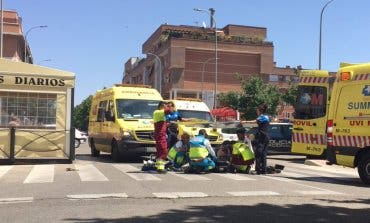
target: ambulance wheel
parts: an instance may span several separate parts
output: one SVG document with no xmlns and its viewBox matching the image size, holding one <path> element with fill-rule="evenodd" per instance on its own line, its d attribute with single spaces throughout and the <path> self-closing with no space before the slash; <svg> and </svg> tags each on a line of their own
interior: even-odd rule
<svg viewBox="0 0 370 223">
<path fill-rule="evenodd" d="M 370 185 L 370 151 L 366 152 L 368 153 L 363 153 L 363 157 L 360 158 L 358 166 L 358 172 L 361 179 L 364 183 Z"/>
<path fill-rule="evenodd" d="M 117 142 L 113 141 L 115 142 L 112 142 L 111 149 L 111 156 L 113 160 L 113 161 L 118 162 L 120 161 L 120 155 L 118 150 L 118 146 Z"/>
<path fill-rule="evenodd" d="M 90 142 L 90 146 L 91 152 L 92 157 L 98 157 L 100 155 L 100 151 L 96 150 L 95 143 L 94 145 L 94 141 L 93 138 Z"/>
</svg>

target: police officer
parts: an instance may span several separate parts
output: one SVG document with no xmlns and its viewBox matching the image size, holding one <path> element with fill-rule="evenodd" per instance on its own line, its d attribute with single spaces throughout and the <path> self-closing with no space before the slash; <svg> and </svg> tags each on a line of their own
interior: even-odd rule
<svg viewBox="0 0 370 223">
<path fill-rule="evenodd" d="M 256 162 L 255 169 L 258 175 L 259 174 L 266 174 L 267 159 L 267 148 L 269 140 L 268 133 L 268 128 L 270 121 L 269 117 L 266 113 L 268 108 L 267 104 L 263 103 L 258 106 L 257 111 L 256 111 L 258 116 L 256 120 L 256 121 L 258 125 L 257 132 L 255 137 L 256 143 L 255 154 Z"/>
</svg>

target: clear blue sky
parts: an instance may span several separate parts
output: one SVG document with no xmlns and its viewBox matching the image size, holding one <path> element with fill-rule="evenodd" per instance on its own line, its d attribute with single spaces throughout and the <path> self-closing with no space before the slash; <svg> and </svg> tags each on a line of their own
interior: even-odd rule
<svg viewBox="0 0 370 223">
<path fill-rule="evenodd" d="M 123 67 L 128 58 L 137 56 L 142 57 L 141 47 L 153 31 L 164 23 L 175 25 L 195 25 L 204 21 L 209 24 L 208 14 L 194 12 L 192 8 L 202 8 L 207 9 L 212 7 L 216 10 L 215 17 L 218 27 L 223 27 L 228 24 L 267 27 L 268 41 L 273 41 L 275 49 L 274 56 L 277 66 L 295 66 L 300 65 L 308 69 L 316 69 L 318 64 L 319 26 L 320 10 L 328 0 L 197 0 L 69 0 L 3 0 L 3 8 L 16 10 L 23 19 L 23 30 L 27 31 L 31 27 L 39 25 L 48 25 L 47 29 L 37 29 L 30 32 L 27 38 L 30 44 L 35 63 L 42 65 L 74 72 L 76 77 L 75 104 L 78 104 L 89 95 L 100 89 L 122 81 Z M 322 68 L 332 71 L 337 71 L 340 62 L 370 62 L 370 18 L 369 14 L 370 6 L 370 0 L 335 0 L 326 8 L 323 19 L 322 60 Z M 43 61 L 48 59 L 52 61 Z"/>
</svg>

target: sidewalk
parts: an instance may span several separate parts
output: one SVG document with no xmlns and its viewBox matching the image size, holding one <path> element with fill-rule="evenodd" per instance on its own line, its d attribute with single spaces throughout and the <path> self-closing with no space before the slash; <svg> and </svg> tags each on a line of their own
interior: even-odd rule
<svg viewBox="0 0 370 223">
<path fill-rule="evenodd" d="M 326 164 L 326 160 L 316 159 L 305 159 L 304 163 L 305 165 L 314 166 L 327 166 Z"/>
</svg>

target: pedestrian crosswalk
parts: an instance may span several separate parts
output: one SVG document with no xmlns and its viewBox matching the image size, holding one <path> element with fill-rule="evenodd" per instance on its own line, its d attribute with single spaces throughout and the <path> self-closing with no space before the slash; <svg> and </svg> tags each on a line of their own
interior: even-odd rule
<svg viewBox="0 0 370 223">
<path fill-rule="evenodd" d="M 98 165 L 95 163 L 88 163 L 84 164 L 71 164 L 68 168 L 60 169 L 55 167 L 59 164 L 51 165 L 35 165 L 0 166 L 0 182 L 9 178 L 13 179 L 11 182 L 21 182 L 25 184 L 52 183 L 57 181 L 55 175 L 62 171 L 63 171 L 67 178 L 73 175 L 81 182 L 105 182 L 115 180 L 118 178 L 127 177 L 129 181 L 144 181 L 163 182 L 167 181 L 171 178 L 176 178 L 175 181 L 203 182 L 216 181 L 245 182 L 250 182 L 262 179 L 260 176 L 254 175 L 250 175 L 239 173 L 220 173 L 198 174 L 186 174 L 182 172 L 170 172 L 167 174 L 159 174 L 152 172 L 145 172 L 141 171 L 140 164 L 112 163 L 110 164 Z M 287 182 L 311 179 L 315 179 L 319 182 L 324 182 L 336 180 L 354 180 L 357 176 L 342 175 L 321 171 L 321 172 L 309 170 L 287 169 L 278 174 L 265 175 L 263 178 L 268 179 Z M 66 174 L 66 169 L 74 169 L 70 174 Z M 19 169 L 22 174 L 16 175 Z M 13 180 L 18 177 L 21 179 Z"/>
<path fill-rule="evenodd" d="M 92 164 L 86 164 L 84 165 L 75 165 L 77 172 L 82 182 L 83 181 L 108 181 L 108 178 L 101 172 Z"/>
</svg>

